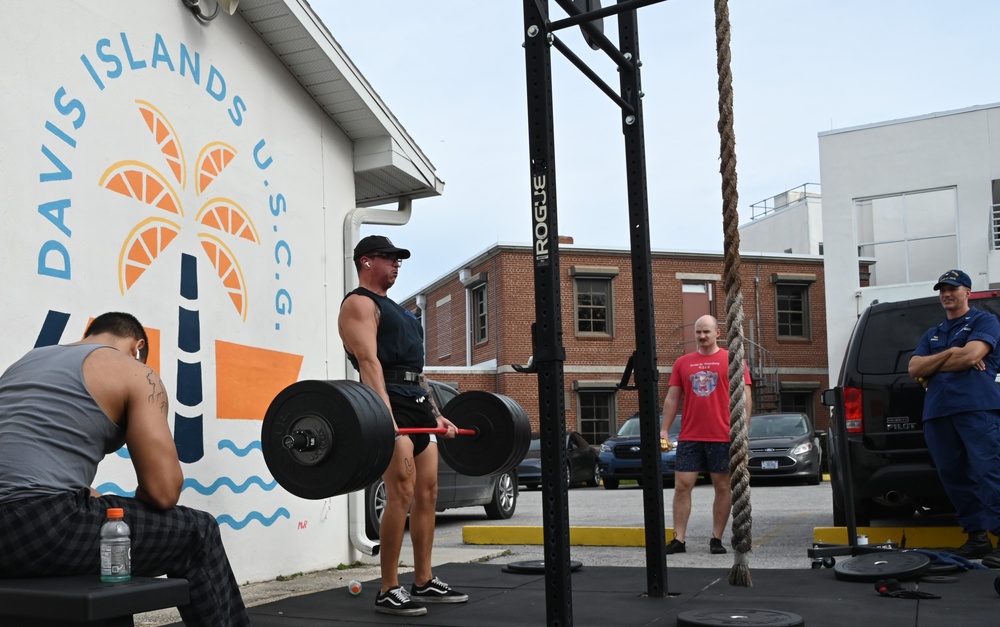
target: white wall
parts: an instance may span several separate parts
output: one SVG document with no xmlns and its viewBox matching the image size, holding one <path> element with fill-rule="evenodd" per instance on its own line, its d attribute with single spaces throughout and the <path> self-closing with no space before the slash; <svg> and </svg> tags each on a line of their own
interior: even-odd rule
<svg viewBox="0 0 1000 627">
<path fill-rule="evenodd" d="M 746 223 L 740 226 L 740 251 L 782 253 L 791 249 L 791 254 L 820 254 L 819 245 L 823 240 L 822 207 L 819 197 L 811 196 L 769 213 L 762 217 Z"/>
<path fill-rule="evenodd" d="M 859 288 L 854 199 L 949 187 L 955 187 L 958 207 L 958 265 L 972 277 L 974 290 L 987 289 L 1000 275 L 991 273 L 991 267 L 997 264 L 990 246 L 989 214 L 992 201 L 991 181 L 1000 177 L 1000 155 L 994 147 L 1000 139 L 1000 106 L 990 105 L 822 133 L 819 137 L 823 207 L 823 228 L 825 245 L 829 370 L 834 376 L 839 370 L 846 346 L 858 315 L 872 300 L 891 301 L 933 295 L 933 281 L 904 285 Z"/>
<path fill-rule="evenodd" d="M 0 345 L 0 369 L 34 346 L 49 312 L 69 314 L 65 326 L 56 329 L 57 342 L 78 340 L 90 317 L 109 310 L 130 311 L 161 337 L 155 361 L 171 395 L 171 410 L 202 417 L 203 455 L 183 467 L 188 480 L 180 503 L 208 510 L 218 517 L 238 581 L 253 581 L 350 562 L 345 498 L 304 502 L 277 487 L 262 461 L 259 439 L 264 398 L 298 378 L 344 378 L 343 357 L 333 314 L 343 292 L 342 223 L 355 201 L 351 143 L 308 96 L 241 17 L 223 14 L 208 24 L 197 22 L 181 2 L 86 2 L 0 4 L 0 45 L 8 61 L 0 97 L 0 175 L 5 196 L 0 244 L 3 341 Z M 124 245 L 135 228 L 148 219 L 170 220 L 179 235 L 131 286 L 123 290 L 119 281 Z M 105 176 L 114 164 L 167 182 L 182 214 L 111 190 Z M 168 122 L 184 153 L 183 177 L 177 177 L 143 119 L 137 99 L 153 104 Z M 209 199 L 241 207 L 257 235 L 247 240 L 196 219 Z M 134 472 L 124 450 L 103 463 L 96 482 L 106 492 L 131 494 L 135 486 Z M 201 191 L 196 183 L 199 151 L 212 142 L 223 142 L 236 151 L 232 161 Z M 201 364 L 202 401 L 187 408 L 177 400 L 178 359 Z M 203 246 L 220 240 L 237 263 L 242 283 L 227 291 Z M 179 348 L 179 307 L 199 312 L 201 348 L 192 354 Z M 197 299 L 188 300 L 180 296 L 181 253 L 197 259 Z M 200 75 L 181 63 L 182 51 L 200 60 Z M 238 307 L 231 295 L 246 299 Z"/>
</svg>

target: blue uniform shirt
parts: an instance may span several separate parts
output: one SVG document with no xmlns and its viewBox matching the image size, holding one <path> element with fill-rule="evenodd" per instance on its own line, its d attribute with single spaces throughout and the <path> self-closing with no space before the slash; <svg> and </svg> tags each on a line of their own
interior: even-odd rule
<svg viewBox="0 0 1000 627">
<path fill-rule="evenodd" d="M 973 368 L 959 372 L 938 372 L 930 379 L 924 403 L 923 418 L 930 419 L 964 412 L 1000 409 L 1000 386 L 996 382 L 996 376 L 1000 362 L 1000 355 L 996 350 L 1000 332 L 1000 322 L 994 314 L 971 308 L 967 314 L 957 319 L 944 321 L 924 334 L 914 352 L 914 356 L 925 356 L 939 353 L 948 348 L 965 346 L 969 341 L 982 341 L 989 345 L 991 350 L 983 359 L 987 369 L 981 371 Z"/>
</svg>

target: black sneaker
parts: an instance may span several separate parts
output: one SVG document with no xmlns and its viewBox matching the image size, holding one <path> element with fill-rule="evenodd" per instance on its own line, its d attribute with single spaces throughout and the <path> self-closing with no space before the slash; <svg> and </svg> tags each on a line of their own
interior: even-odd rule
<svg viewBox="0 0 1000 627">
<path fill-rule="evenodd" d="M 982 565 L 987 567 L 991 569 L 1000 569 L 1000 548 L 982 558 Z"/>
<path fill-rule="evenodd" d="M 401 586 L 396 586 L 383 593 L 379 592 L 376 598 L 376 612 L 404 616 L 412 616 L 423 615 L 427 613 L 427 609 L 423 606 L 412 601 L 406 590 Z"/>
<path fill-rule="evenodd" d="M 682 553 L 686 552 L 686 543 L 675 538 L 668 544 L 665 549 L 665 554 L 671 554 Z"/>
<path fill-rule="evenodd" d="M 436 577 L 434 577 L 420 588 L 414 583 L 411 587 L 410 593 L 413 598 L 425 603 L 460 603 L 467 602 L 469 598 L 467 594 L 460 593 L 454 590 L 447 584 Z"/>
<path fill-rule="evenodd" d="M 962 546 L 946 552 L 968 559 L 977 559 L 985 557 L 993 553 L 994 548 L 990 539 L 985 531 L 979 531 L 975 532 L 969 532 L 967 541 Z"/>
<path fill-rule="evenodd" d="M 726 554 L 727 552 L 726 548 L 723 545 L 721 539 L 712 537 L 709 544 L 710 553 L 715 554 Z"/>
</svg>

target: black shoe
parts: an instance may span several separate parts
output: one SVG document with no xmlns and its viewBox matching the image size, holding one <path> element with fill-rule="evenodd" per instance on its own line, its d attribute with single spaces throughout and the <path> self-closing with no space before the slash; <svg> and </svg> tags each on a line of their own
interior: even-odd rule
<svg viewBox="0 0 1000 627">
<path fill-rule="evenodd" d="M 715 554 L 726 554 L 727 552 L 726 548 L 723 545 L 721 539 L 712 537 L 709 544 L 710 553 Z"/>
<path fill-rule="evenodd" d="M 675 537 L 665 548 L 665 554 L 686 553 L 686 546 L 685 542 L 677 540 Z"/>
<path fill-rule="evenodd" d="M 417 587 L 415 583 L 411 587 L 410 593 L 413 598 L 423 603 L 461 603 L 466 602 L 470 599 L 467 594 L 460 593 L 450 588 L 450 586 L 434 576 L 432 579 L 422 586 Z"/>
<path fill-rule="evenodd" d="M 982 565 L 987 567 L 991 569 L 1000 569 L 1000 548 L 982 558 Z"/>
<path fill-rule="evenodd" d="M 983 558 L 993 553 L 994 549 L 986 531 L 978 531 L 968 533 L 968 539 L 962 546 L 946 552 L 968 559 L 976 559 Z"/>
<path fill-rule="evenodd" d="M 412 616 L 423 615 L 427 613 L 427 608 L 412 601 L 408 593 L 402 586 L 396 586 L 383 593 L 379 592 L 376 598 L 376 612 L 404 616 Z"/>
</svg>

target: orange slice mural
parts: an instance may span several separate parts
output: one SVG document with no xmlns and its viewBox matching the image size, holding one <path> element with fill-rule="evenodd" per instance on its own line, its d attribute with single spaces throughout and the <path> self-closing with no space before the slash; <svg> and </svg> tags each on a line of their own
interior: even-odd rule
<svg viewBox="0 0 1000 627">
<path fill-rule="evenodd" d="M 219 230 L 250 241 L 254 243 L 260 243 L 258 233 L 246 211 L 233 200 L 226 198 L 214 198 L 207 202 L 199 211 L 196 217 L 197 222 L 205 226 Z"/>
<path fill-rule="evenodd" d="M 178 215 L 183 215 L 180 201 L 176 193 L 166 180 L 154 169 L 149 165 L 136 161 L 127 160 L 115 163 L 104 172 L 99 182 L 100 186 L 109 190 L 138 200 L 148 205 L 156 207 Z"/>
<path fill-rule="evenodd" d="M 199 233 L 198 237 L 201 242 L 202 247 L 216 271 L 237 310 L 244 321 L 246 320 L 247 310 L 247 301 L 246 284 L 241 269 L 235 260 L 235 256 L 229 248 L 217 237 L 208 233 Z"/>
<path fill-rule="evenodd" d="M 215 345 L 216 367 L 217 417 L 221 419 L 243 419 L 262 420 L 272 400 L 285 388 L 298 380 L 304 356 L 216 340 Z"/>
<path fill-rule="evenodd" d="M 201 195 L 231 161 L 236 154 L 236 150 L 231 146 L 223 142 L 213 142 L 206 145 L 200 153 L 197 160 L 196 183 L 196 194 Z"/>
<path fill-rule="evenodd" d="M 130 233 L 126 239 L 119 256 L 118 269 L 120 290 L 123 295 L 146 270 L 150 265 L 160 254 L 176 237 L 180 231 L 180 225 L 165 219 L 153 217 L 139 223 Z"/>
<path fill-rule="evenodd" d="M 176 133 L 165 116 L 154 106 L 150 103 L 142 100 L 135 100 L 144 121 L 153 135 L 159 149 L 164 156 L 175 178 L 183 189 L 186 184 L 186 165 L 182 148 Z"/>
</svg>

